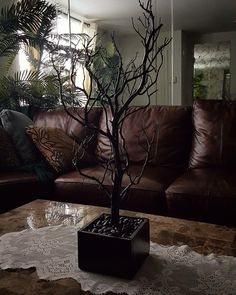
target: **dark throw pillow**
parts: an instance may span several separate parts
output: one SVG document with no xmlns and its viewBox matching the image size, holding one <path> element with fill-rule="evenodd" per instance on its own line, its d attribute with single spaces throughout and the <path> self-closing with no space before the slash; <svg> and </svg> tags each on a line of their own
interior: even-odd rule
<svg viewBox="0 0 236 295">
<path fill-rule="evenodd" d="M 5 130 L 1 127 L 0 128 L 0 169 L 3 170 L 7 170 L 19 167 L 20 165 L 20 160 L 17 154 L 14 146 L 11 140 L 11 139 Z"/>
<path fill-rule="evenodd" d="M 91 163 L 91 158 L 88 153 L 82 149 L 80 145 L 78 144 L 63 131 L 60 129 L 55 128 L 39 127 L 34 126 L 26 128 L 27 134 L 31 137 L 36 146 L 46 159 L 50 165 L 54 168 L 56 172 L 61 173 L 74 169 L 73 161 L 77 152 L 79 151 L 81 156 L 78 161 L 77 164 L 81 166 L 90 165 Z"/>
<path fill-rule="evenodd" d="M 10 137 L 18 154 L 22 161 L 23 165 L 35 162 L 38 158 L 37 155 L 37 151 L 34 145 L 31 140 L 26 133 L 25 130 L 26 127 L 33 124 L 33 121 L 25 115 L 19 112 L 11 110 L 5 109 L 1 111 L 0 116 L 1 122 L 3 127 Z"/>
</svg>

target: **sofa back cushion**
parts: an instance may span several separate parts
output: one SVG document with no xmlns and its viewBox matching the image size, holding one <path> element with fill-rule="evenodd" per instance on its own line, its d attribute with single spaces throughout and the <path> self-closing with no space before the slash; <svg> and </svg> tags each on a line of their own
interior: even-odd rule
<svg viewBox="0 0 236 295">
<path fill-rule="evenodd" d="M 36 114 L 34 118 L 34 122 L 35 126 L 40 127 L 44 127 L 57 128 L 62 130 L 68 135 L 80 143 L 86 136 L 90 137 L 93 133 L 88 129 L 83 126 L 70 116 L 69 116 L 62 106 L 61 108 L 54 109 L 46 111 L 41 111 Z M 101 112 L 101 108 L 93 108 L 89 113 L 88 120 L 97 126 L 99 125 L 99 123 Z M 68 108 L 68 111 L 77 118 L 84 117 L 84 108 Z M 96 136 L 95 134 L 93 140 L 90 141 L 89 150 L 94 150 L 97 140 Z"/>
<path fill-rule="evenodd" d="M 145 160 L 146 154 L 145 150 L 147 146 L 147 138 L 151 141 L 153 140 L 148 164 L 166 167 L 183 167 L 188 164 L 192 135 L 191 107 L 175 106 L 152 106 L 147 108 L 131 107 L 128 112 L 130 114 L 125 120 L 123 126 L 123 136 L 125 140 L 125 145 L 131 162 L 136 163 L 141 163 Z M 108 139 L 101 135 L 98 135 L 98 153 L 105 158 L 111 157 L 111 149 Z M 106 114 L 103 112 L 100 123 L 100 127 L 105 131 L 107 129 L 106 122 Z"/>
<path fill-rule="evenodd" d="M 190 168 L 217 167 L 232 167 L 236 165 L 236 102 L 232 101 L 212 100 L 196 100 L 193 107 L 193 115 L 194 133 L 192 150 L 190 160 Z"/>
<path fill-rule="evenodd" d="M 39 157 L 37 150 L 29 137 L 25 132 L 25 128 L 33 124 L 33 121 L 28 117 L 22 113 L 7 109 L 1 110 L 0 116 L 1 122 L 4 129 L 7 132 L 11 139 L 23 165 L 26 165 L 38 161 Z"/>
</svg>

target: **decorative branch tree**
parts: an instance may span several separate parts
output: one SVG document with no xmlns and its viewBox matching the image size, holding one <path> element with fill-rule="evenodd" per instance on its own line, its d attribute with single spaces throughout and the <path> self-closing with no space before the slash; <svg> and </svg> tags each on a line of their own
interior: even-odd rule
<svg viewBox="0 0 236 295">
<path fill-rule="evenodd" d="M 74 90 L 83 95 L 86 99 L 83 116 L 80 115 L 76 108 L 69 108 L 65 101 L 62 79 L 62 71 L 57 65 L 53 52 L 51 55 L 53 64 L 59 84 L 61 100 L 66 112 L 75 120 L 93 132 L 93 134 L 99 134 L 105 137 L 110 142 L 111 153 L 109 159 L 104 159 L 99 151 L 93 152 L 98 164 L 104 168 L 104 174 L 101 179 L 84 173 L 80 168 L 78 163 L 93 137 L 85 138 L 81 143 L 80 148 L 77 152 L 74 162 L 82 176 L 87 177 L 97 182 L 100 187 L 111 198 L 111 220 L 114 225 L 118 224 L 119 220 L 119 213 L 120 201 L 125 197 L 132 186 L 138 184 L 143 175 L 145 168 L 149 161 L 149 157 L 152 143 L 155 135 L 149 139 L 143 127 L 143 134 L 146 139 L 146 147 L 145 145 L 146 156 L 139 174 L 134 176 L 129 172 L 130 161 L 123 130 L 124 123 L 127 117 L 140 110 L 149 106 L 151 97 L 157 90 L 156 85 L 160 69 L 163 63 L 163 51 L 170 42 L 170 39 L 166 39 L 160 44 L 160 32 L 163 25 L 161 23 L 156 24 L 152 9 L 152 0 L 147 0 L 145 4 L 139 0 L 139 4 L 143 12 L 143 16 L 139 18 L 137 24 L 132 20 L 133 27 L 142 44 L 143 55 L 141 63 L 137 65 L 137 55 L 125 65 L 118 47 L 114 36 L 112 36 L 112 40 L 115 52 L 118 58 L 117 64 L 108 62 L 107 53 L 103 46 L 98 46 L 93 51 L 93 45 L 94 39 L 84 42 L 82 51 L 72 47 L 71 54 L 71 85 Z M 102 108 L 106 118 L 106 130 L 101 129 L 89 121 L 89 115 L 92 109 L 98 105 Z M 81 59 L 83 55 L 84 63 L 84 77 L 88 76 L 90 88 L 86 87 L 87 78 L 84 78 L 83 87 L 76 85 L 76 68 Z M 139 96 L 144 94 L 148 97 L 145 105 L 135 109 L 129 108 L 132 104 Z M 99 59 L 105 66 L 104 69 L 109 70 L 110 75 L 110 79 L 104 79 L 103 70 L 95 65 Z M 108 176 L 110 178 L 112 185 L 110 189 L 103 183 Z M 129 184 L 124 187 L 122 181 L 125 174 L 129 177 Z"/>
</svg>

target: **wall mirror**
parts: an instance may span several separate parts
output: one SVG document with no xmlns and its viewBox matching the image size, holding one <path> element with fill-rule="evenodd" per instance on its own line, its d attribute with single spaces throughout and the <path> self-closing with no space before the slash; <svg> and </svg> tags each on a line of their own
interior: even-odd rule
<svg viewBox="0 0 236 295">
<path fill-rule="evenodd" d="M 230 42 L 220 42 L 216 43 L 194 44 L 194 62 L 193 85 L 193 98 L 214 99 L 230 99 Z"/>
</svg>

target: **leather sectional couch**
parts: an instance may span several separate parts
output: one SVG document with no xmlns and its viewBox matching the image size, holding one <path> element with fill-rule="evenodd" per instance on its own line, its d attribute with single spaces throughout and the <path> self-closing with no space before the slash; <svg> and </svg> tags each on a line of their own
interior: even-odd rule
<svg viewBox="0 0 236 295">
<path fill-rule="evenodd" d="M 216 100 L 211 101 L 197 100 L 192 107 L 182 106 L 155 106 L 144 109 L 129 116 L 125 122 L 124 134 L 131 163 L 130 171 L 132 175 L 136 175 L 139 171 L 145 155 L 139 142 L 145 140 L 139 136 L 144 127 L 149 137 L 155 132 L 150 161 L 139 184 L 131 188 L 127 197 L 121 204 L 122 208 L 148 213 L 157 214 L 227 225 L 236 226 L 236 103 Z M 5 172 L 0 172 L 0 194 L 2 198 L 1 205 L 3 211 L 35 198 L 47 198 L 55 200 L 102 206 L 109 206 L 110 202 L 95 182 L 82 176 L 75 169 L 56 175 L 55 179 L 45 184 L 39 183 L 34 175 L 15 171 Z M 86 135 L 88 131 L 75 121 L 62 109 L 57 109 L 46 111 L 39 111 L 34 116 L 34 125 L 40 127 L 60 128 L 68 135 L 73 136 L 79 143 Z M 98 135 L 91 145 L 91 150 L 97 150 L 104 157 L 109 159 L 110 147 L 104 136 Z M 90 115 L 90 120 L 101 127 L 106 128 L 104 114 L 101 109 L 97 108 Z M 102 177 L 103 169 L 95 164 L 86 166 L 82 170 L 91 175 Z M 110 186 L 109 179 L 105 179 L 105 185 Z M 124 177 L 124 185 L 129 180 Z M 82 113 L 82 108 L 77 110 Z"/>
</svg>

